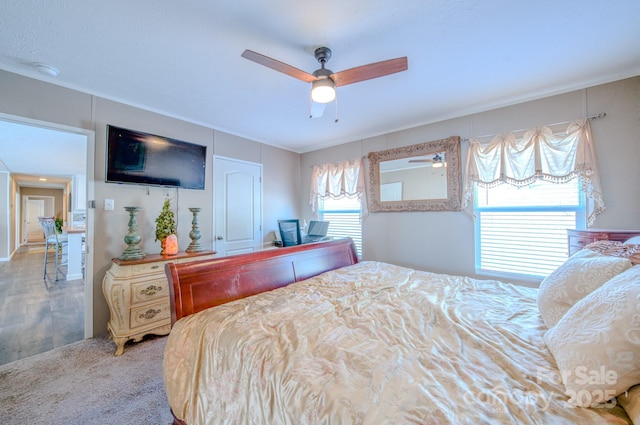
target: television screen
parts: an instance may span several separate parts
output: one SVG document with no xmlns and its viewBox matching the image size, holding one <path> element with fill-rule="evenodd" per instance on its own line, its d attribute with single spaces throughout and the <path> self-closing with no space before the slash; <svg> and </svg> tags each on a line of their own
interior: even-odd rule
<svg viewBox="0 0 640 425">
<path fill-rule="evenodd" d="M 150 185 L 204 190 L 205 184 L 206 152 L 206 146 L 199 145 L 173 139 L 107 125 L 107 149 L 106 182 Z"/>
</svg>

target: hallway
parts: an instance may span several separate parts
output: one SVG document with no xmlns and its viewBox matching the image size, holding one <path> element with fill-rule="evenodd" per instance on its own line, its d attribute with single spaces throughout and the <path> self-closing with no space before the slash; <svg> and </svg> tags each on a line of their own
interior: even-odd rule
<svg viewBox="0 0 640 425">
<path fill-rule="evenodd" d="M 10 262 L 0 262 L 0 365 L 56 348 L 80 340 L 84 339 L 84 279 L 69 281 L 63 280 L 55 281 L 55 268 L 52 262 L 47 265 L 47 280 L 42 279 L 43 265 L 44 245 L 25 245 L 18 249 Z"/>
</svg>

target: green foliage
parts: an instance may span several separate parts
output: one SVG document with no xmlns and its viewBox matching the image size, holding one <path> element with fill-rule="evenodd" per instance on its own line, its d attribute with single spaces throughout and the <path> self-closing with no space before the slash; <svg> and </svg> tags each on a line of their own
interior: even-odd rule
<svg viewBox="0 0 640 425">
<path fill-rule="evenodd" d="M 62 234 L 62 229 L 63 221 L 61 218 L 55 218 L 55 222 L 56 232 L 60 234 L 61 232 Z"/>
<path fill-rule="evenodd" d="M 171 234 L 176 234 L 176 225 L 175 221 L 174 214 L 170 209 L 171 204 L 171 200 L 168 198 L 166 198 L 162 210 L 159 216 L 155 220 L 156 224 L 155 239 L 157 241 L 161 241 Z"/>
</svg>

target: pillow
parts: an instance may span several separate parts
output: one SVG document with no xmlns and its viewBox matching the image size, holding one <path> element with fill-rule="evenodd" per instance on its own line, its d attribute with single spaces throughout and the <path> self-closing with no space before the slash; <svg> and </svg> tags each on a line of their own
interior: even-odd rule
<svg viewBox="0 0 640 425">
<path fill-rule="evenodd" d="M 631 419 L 634 425 L 640 425 L 640 385 L 636 385 L 625 392 L 619 395 L 617 399 L 618 403 L 624 408 L 628 415 Z"/>
<path fill-rule="evenodd" d="M 632 386 L 640 383 L 640 266 L 635 266 L 616 276 L 580 300 L 561 318 L 557 324 L 545 333 L 544 340 L 554 357 L 571 404 L 583 407 L 596 406 L 620 394 Z"/>
<path fill-rule="evenodd" d="M 564 314 L 578 301 L 613 277 L 631 267 L 631 260 L 624 258 L 607 256 L 584 248 L 573 255 L 541 282 L 537 297 L 537 302 L 540 314 L 547 327 L 552 328 Z"/>
</svg>

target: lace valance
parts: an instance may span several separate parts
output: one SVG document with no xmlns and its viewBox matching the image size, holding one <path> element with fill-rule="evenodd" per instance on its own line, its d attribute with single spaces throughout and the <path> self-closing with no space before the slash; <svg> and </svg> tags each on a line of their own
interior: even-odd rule
<svg viewBox="0 0 640 425">
<path fill-rule="evenodd" d="M 524 186 L 540 179 L 556 183 L 564 183 L 576 178 L 580 179 L 581 189 L 586 195 L 589 201 L 587 220 L 589 227 L 593 224 L 595 217 L 605 209 L 599 176 L 599 172 L 588 118 L 571 122 L 564 134 L 554 134 L 549 127 L 541 127 L 527 131 L 521 139 L 517 139 L 512 133 L 498 135 L 486 145 L 481 145 L 478 140 L 472 139 L 469 145 L 465 177 L 465 184 L 463 202 L 463 211 L 474 219 L 474 184 L 484 187 L 492 187 L 501 184 Z"/>
<path fill-rule="evenodd" d="M 313 167 L 311 179 L 310 202 L 314 214 L 317 210 L 319 199 L 325 199 L 356 198 L 360 200 L 361 208 L 361 218 L 366 217 L 367 209 L 366 190 L 365 190 L 363 161 L 360 158 L 352 161 L 344 161 L 337 164 L 326 164 Z"/>
</svg>

